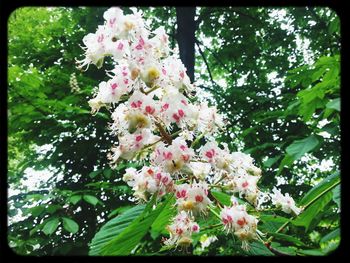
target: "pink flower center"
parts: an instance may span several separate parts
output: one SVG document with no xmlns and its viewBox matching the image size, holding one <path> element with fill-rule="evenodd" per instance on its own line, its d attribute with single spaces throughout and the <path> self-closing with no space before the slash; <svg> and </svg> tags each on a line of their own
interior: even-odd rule
<svg viewBox="0 0 350 263">
<path fill-rule="evenodd" d="M 174 121 L 179 122 L 180 121 L 180 117 L 176 114 L 175 113 L 171 116 L 176 120 Z"/>
<path fill-rule="evenodd" d="M 136 138 L 137 143 L 138 142 L 142 140 L 143 139 L 142 135 L 137 135 Z"/>
<path fill-rule="evenodd" d="M 179 108 L 178 113 L 180 116 L 180 117 L 184 117 L 185 114 L 183 110 L 181 108 L 180 110 Z"/>
<path fill-rule="evenodd" d="M 167 177 L 163 177 L 162 182 L 164 184 L 166 184 L 168 182 L 169 178 Z"/>
<path fill-rule="evenodd" d="M 166 71 L 163 67 L 162 72 L 165 76 L 166 75 Z"/>
<path fill-rule="evenodd" d="M 176 231 L 177 234 L 180 235 L 184 232 L 183 231 L 181 228 L 177 228 Z"/>
<path fill-rule="evenodd" d="M 114 90 L 119 86 L 115 83 L 113 83 L 112 85 L 111 83 L 111 88 Z"/>
<path fill-rule="evenodd" d="M 181 192 L 177 191 L 176 193 L 176 197 L 179 198 L 181 198 Z"/>
<path fill-rule="evenodd" d="M 187 106 L 187 102 L 185 100 L 181 100 L 181 103 L 185 105 L 186 106 Z"/>
<path fill-rule="evenodd" d="M 193 231 L 197 231 L 198 230 L 198 226 L 197 225 L 193 225 L 192 229 Z"/>
<path fill-rule="evenodd" d="M 141 107 L 142 103 L 143 102 L 139 100 L 137 101 L 135 103 L 135 101 L 131 103 L 131 107 L 136 108 L 137 108 Z"/>
<path fill-rule="evenodd" d="M 184 72 L 182 70 L 180 73 L 180 76 L 183 80 L 184 76 Z"/>
<path fill-rule="evenodd" d="M 155 109 L 150 106 L 146 106 L 145 109 L 146 112 L 150 114 L 153 114 L 155 111 Z"/>
<path fill-rule="evenodd" d="M 245 218 L 237 220 L 237 224 L 241 226 L 243 226 L 246 222 Z"/>
<path fill-rule="evenodd" d="M 180 148 L 180 149 L 184 151 L 188 148 L 184 145 L 181 145 Z"/>
<path fill-rule="evenodd" d="M 154 173 L 152 169 L 148 169 L 147 172 L 151 175 Z"/>
<path fill-rule="evenodd" d="M 117 49 L 121 51 L 122 50 L 124 46 L 123 43 L 120 42 L 117 47 Z"/>
<path fill-rule="evenodd" d="M 206 152 L 205 155 L 206 156 L 209 158 L 213 158 L 215 153 L 215 151 L 216 150 L 212 149 L 211 150 Z"/>
<path fill-rule="evenodd" d="M 167 110 L 169 108 L 169 104 L 167 103 L 166 103 L 162 106 L 162 110 Z"/>
<path fill-rule="evenodd" d="M 172 154 L 171 152 L 165 153 L 167 152 L 163 152 L 163 156 L 165 160 L 171 160 L 173 155 Z"/>
<path fill-rule="evenodd" d="M 190 155 L 182 155 L 182 159 L 186 162 L 188 161 L 190 157 L 188 156 Z"/>
<path fill-rule="evenodd" d="M 157 180 L 161 180 L 162 175 L 160 174 L 162 173 L 158 173 L 157 172 L 156 177 Z"/>
<path fill-rule="evenodd" d="M 114 27 L 113 26 L 116 20 L 116 18 L 112 18 L 114 19 L 110 19 L 109 22 L 110 27 Z"/>
<path fill-rule="evenodd" d="M 181 197 L 186 197 L 186 193 L 187 194 L 186 190 L 183 189 L 181 192 Z"/>
<path fill-rule="evenodd" d="M 99 35 L 97 40 L 99 44 L 100 43 L 104 40 L 104 35 L 102 34 L 100 35 Z"/>
<path fill-rule="evenodd" d="M 203 200 L 203 196 L 199 195 L 196 195 L 195 198 L 196 202 L 202 202 Z"/>
<path fill-rule="evenodd" d="M 126 84 L 127 85 L 129 81 L 127 80 L 129 79 L 124 79 L 124 84 Z"/>
<path fill-rule="evenodd" d="M 127 76 L 129 74 L 127 72 L 123 71 L 122 74 L 123 76 Z"/>
<path fill-rule="evenodd" d="M 243 189 L 244 188 L 248 186 L 248 182 L 244 182 L 242 185 Z"/>
</svg>

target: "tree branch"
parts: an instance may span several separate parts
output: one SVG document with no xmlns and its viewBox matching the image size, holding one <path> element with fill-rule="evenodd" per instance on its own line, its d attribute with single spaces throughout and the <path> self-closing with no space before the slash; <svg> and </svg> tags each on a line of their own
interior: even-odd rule
<svg viewBox="0 0 350 263">
<path fill-rule="evenodd" d="M 172 143 L 172 136 L 167 133 L 163 127 L 159 122 L 155 122 L 155 124 L 159 131 L 164 141 L 166 141 L 170 146 Z"/>
<path fill-rule="evenodd" d="M 207 47 L 205 48 L 210 51 L 210 52 L 213 56 L 218 62 L 222 67 L 228 71 L 228 73 L 232 74 L 232 70 L 225 65 L 221 60 L 217 54 L 211 49 Z M 195 41 L 198 47 L 198 43 L 199 44 L 203 46 L 205 45 L 196 38 Z"/>
<path fill-rule="evenodd" d="M 204 53 L 201 49 L 198 43 L 196 41 L 197 48 L 198 46 L 199 53 L 200 53 L 207 68 L 211 82 L 216 86 L 220 86 L 214 81 L 212 74 L 207 60 Z"/>
</svg>

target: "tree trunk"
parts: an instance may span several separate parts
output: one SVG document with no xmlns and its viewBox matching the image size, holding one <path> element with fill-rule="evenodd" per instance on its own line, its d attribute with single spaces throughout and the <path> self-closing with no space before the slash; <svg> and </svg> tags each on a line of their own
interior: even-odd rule
<svg viewBox="0 0 350 263">
<path fill-rule="evenodd" d="M 189 77 L 192 82 L 194 81 L 194 74 L 195 52 L 195 35 L 196 25 L 194 20 L 196 9 L 195 7 L 176 7 L 177 29 L 176 38 L 178 42 L 180 54 L 181 59 L 187 69 L 187 73 Z"/>
</svg>

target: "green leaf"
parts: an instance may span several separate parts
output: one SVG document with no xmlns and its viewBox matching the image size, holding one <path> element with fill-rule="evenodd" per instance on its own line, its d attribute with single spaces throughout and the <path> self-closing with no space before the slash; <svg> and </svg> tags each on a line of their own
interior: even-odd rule
<svg viewBox="0 0 350 263">
<path fill-rule="evenodd" d="M 107 217 L 110 218 L 114 217 L 115 215 L 123 213 L 131 208 L 131 206 L 121 206 L 123 207 L 119 207 L 110 212 Z"/>
<path fill-rule="evenodd" d="M 230 206 L 231 204 L 231 195 L 228 194 L 220 191 L 212 190 L 210 191 L 214 198 L 221 204 L 226 206 Z M 235 197 L 239 204 L 244 204 L 246 205 L 248 209 L 252 209 L 252 205 L 246 202 L 240 198 L 236 196 Z"/>
<path fill-rule="evenodd" d="M 336 228 L 336 229 L 324 236 L 320 241 L 320 243 L 325 243 L 331 240 L 337 239 L 340 238 L 340 228 Z"/>
<path fill-rule="evenodd" d="M 288 154 L 286 154 L 284 158 L 282 160 L 279 166 L 277 174 L 278 175 L 282 172 L 284 167 L 287 166 L 287 167 L 294 163 L 294 157 Z"/>
<path fill-rule="evenodd" d="M 288 255 L 294 256 L 297 255 L 297 248 L 292 246 L 284 247 L 283 247 L 277 242 L 272 242 L 271 245 L 271 247 L 278 251 Z"/>
<path fill-rule="evenodd" d="M 65 217 L 61 218 L 63 219 L 63 225 L 64 229 L 73 234 L 75 234 L 79 229 L 79 225 L 73 220 L 69 218 Z"/>
<path fill-rule="evenodd" d="M 327 108 L 332 109 L 339 111 L 340 111 L 340 98 L 335 98 L 337 99 L 334 99 L 328 102 L 326 105 Z"/>
<path fill-rule="evenodd" d="M 83 195 L 83 199 L 87 202 L 93 205 L 94 206 L 96 206 L 99 201 L 95 196 L 89 195 Z"/>
<path fill-rule="evenodd" d="M 302 226 L 306 228 L 306 232 L 308 229 L 312 221 L 316 216 L 317 214 L 323 210 L 326 205 L 330 202 L 332 198 L 332 192 L 328 192 L 324 194 L 311 205 L 304 210 L 301 214 L 299 214 L 297 218 L 292 221 L 293 224 L 297 226 Z"/>
<path fill-rule="evenodd" d="M 332 34 L 336 32 L 337 33 L 341 32 L 340 31 L 340 19 L 337 17 L 336 17 L 329 23 L 329 27 L 328 29 L 330 34 Z"/>
<path fill-rule="evenodd" d="M 50 235 L 54 232 L 55 232 L 59 224 L 59 219 L 57 218 L 52 218 L 54 219 L 50 219 L 44 226 L 42 230 L 46 235 Z"/>
<path fill-rule="evenodd" d="M 175 198 L 173 197 L 168 201 L 166 205 L 157 218 L 154 222 L 151 227 L 151 235 L 154 239 L 159 236 L 159 234 L 165 231 L 165 227 L 169 224 L 171 219 L 175 216 L 177 212 L 175 208 L 174 210 Z"/>
<path fill-rule="evenodd" d="M 109 168 L 107 170 L 106 168 L 103 172 L 103 174 L 106 178 L 110 178 L 113 173 L 113 170 Z"/>
<path fill-rule="evenodd" d="M 274 255 L 265 245 L 260 242 L 257 242 L 255 241 L 250 244 L 250 248 L 247 252 L 248 255 L 259 256 L 274 256 Z"/>
<path fill-rule="evenodd" d="M 101 255 L 101 248 L 105 245 L 110 241 L 116 237 L 126 228 L 130 225 L 132 221 L 136 219 L 145 209 L 146 205 L 138 205 L 133 207 L 109 221 L 97 232 L 89 245 L 90 249 L 89 251 L 89 255 Z"/>
<path fill-rule="evenodd" d="M 34 207 L 29 209 L 28 212 L 29 212 L 33 215 L 32 216 L 36 217 L 40 215 L 44 210 L 45 208 L 42 206 L 36 206 Z"/>
<path fill-rule="evenodd" d="M 101 170 L 96 170 L 98 171 L 94 171 L 90 173 L 89 174 L 90 179 L 91 178 L 95 178 L 97 175 L 101 173 Z"/>
<path fill-rule="evenodd" d="M 311 249 L 305 250 L 302 249 L 298 250 L 298 253 L 300 253 L 304 255 L 317 256 L 324 256 L 325 254 L 322 250 L 318 249 Z"/>
<path fill-rule="evenodd" d="M 305 246 L 305 244 L 300 240 L 292 236 L 280 233 L 269 232 L 268 234 L 275 237 L 276 238 L 280 240 L 288 241 L 289 242 L 299 246 Z"/>
<path fill-rule="evenodd" d="M 273 215 L 267 215 L 261 214 L 263 215 L 259 215 L 261 216 L 259 217 L 261 221 L 266 222 L 273 222 L 282 223 L 282 224 L 288 221 L 290 219 L 281 216 Z"/>
<path fill-rule="evenodd" d="M 331 122 L 333 123 L 329 123 L 323 127 L 322 126 L 322 130 L 327 132 L 332 135 L 336 135 L 340 133 L 339 132 L 340 127 L 339 123 L 335 123 Z"/>
<path fill-rule="evenodd" d="M 228 194 L 218 191 L 212 190 L 210 191 L 214 198 L 218 200 L 220 203 L 221 204 L 226 206 L 230 206 L 231 204 L 231 198 Z"/>
<path fill-rule="evenodd" d="M 47 211 L 50 215 L 51 214 L 55 213 L 58 209 L 62 209 L 62 206 L 61 205 L 53 204 L 54 205 L 50 205 L 47 207 Z"/>
<path fill-rule="evenodd" d="M 270 215 L 266 215 L 262 214 L 259 218 L 263 223 L 260 228 L 261 228 L 261 230 L 268 232 L 274 232 L 281 227 L 284 223 L 288 221 L 288 219 L 280 216 Z"/>
<path fill-rule="evenodd" d="M 340 183 L 340 175 L 339 171 L 336 171 L 336 172 L 326 178 L 321 182 L 315 186 L 310 190 L 306 193 L 299 203 L 300 206 L 304 206 L 305 205 L 314 199 L 319 195 L 326 191 L 331 189 L 335 187 L 336 185 Z"/>
<path fill-rule="evenodd" d="M 70 202 L 75 205 L 76 204 L 82 199 L 82 196 L 80 195 L 74 195 L 70 197 L 69 202 Z"/>
<path fill-rule="evenodd" d="M 281 158 L 281 156 L 275 156 L 277 157 L 273 157 L 268 159 L 263 163 L 264 167 L 269 168 Z"/>
<path fill-rule="evenodd" d="M 340 185 L 338 185 L 332 190 L 333 196 L 333 200 L 337 205 L 340 209 Z"/>
<path fill-rule="evenodd" d="M 318 139 L 313 135 L 301 140 L 297 140 L 295 141 L 290 145 L 286 148 L 286 152 L 291 156 L 293 156 L 294 160 L 296 160 L 303 156 L 304 154 L 313 150 L 319 143 Z"/>
<path fill-rule="evenodd" d="M 109 242 L 101 248 L 101 255 L 129 255 L 130 253 L 137 245 L 146 234 L 153 223 L 157 218 L 166 205 L 170 198 L 165 201 L 154 210 L 152 208 L 154 204 L 156 199 L 156 195 L 154 195 L 151 201 L 147 205 L 145 209 L 139 217 L 137 218 L 125 229 L 115 238 Z"/>
</svg>

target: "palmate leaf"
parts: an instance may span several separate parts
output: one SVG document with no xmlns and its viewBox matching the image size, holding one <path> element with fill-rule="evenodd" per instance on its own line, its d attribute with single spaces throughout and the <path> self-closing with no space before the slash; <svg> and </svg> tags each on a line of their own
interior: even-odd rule
<svg viewBox="0 0 350 263">
<path fill-rule="evenodd" d="M 166 225 L 170 224 L 170 220 L 176 215 L 177 211 L 177 209 L 173 207 L 176 198 L 172 197 L 161 212 L 157 218 L 154 222 L 151 227 L 151 234 L 152 238 L 154 238 L 158 237 L 161 232 L 165 230 Z"/>
<path fill-rule="evenodd" d="M 151 201 L 146 205 L 139 205 L 127 211 L 121 215 L 116 217 L 103 226 L 99 232 L 95 236 L 91 242 L 89 255 L 129 255 L 134 248 L 138 245 L 141 240 L 147 233 L 154 222 L 158 219 L 160 214 L 167 205 L 171 199 L 168 197 L 163 203 L 158 205 L 157 209 L 151 210 L 155 202 L 155 194 Z"/>
<path fill-rule="evenodd" d="M 339 171 L 336 171 L 336 172 L 326 178 L 306 193 L 299 203 L 299 205 L 305 205 L 312 201 L 313 200 L 318 196 L 322 194 L 322 193 L 334 188 L 334 187 L 340 183 L 340 175 Z"/>
<path fill-rule="evenodd" d="M 303 226 L 307 229 L 305 230 L 307 231 L 312 221 L 316 216 L 317 214 L 321 212 L 324 208 L 332 199 L 332 192 L 328 192 L 324 194 L 319 198 L 311 205 L 304 210 L 296 219 L 292 221 L 293 224 L 297 226 Z"/>
<path fill-rule="evenodd" d="M 248 251 L 241 251 L 245 254 L 252 256 L 274 256 L 274 254 L 262 243 L 257 241 L 253 241 L 255 242 L 250 243 L 250 247 Z M 240 250 L 241 250 L 238 246 L 237 248 Z"/>
<path fill-rule="evenodd" d="M 294 157 L 294 160 L 296 160 L 303 156 L 304 154 L 313 150 L 319 143 L 318 139 L 314 136 L 313 135 L 301 140 L 297 140 L 287 147 L 286 150 L 287 154 Z"/>
<path fill-rule="evenodd" d="M 142 213 L 146 206 L 147 205 L 138 205 L 133 207 L 120 215 L 107 222 L 96 234 L 92 240 L 89 246 L 90 248 L 89 255 L 99 255 L 103 246 L 117 236 L 135 219 Z"/>
<path fill-rule="evenodd" d="M 305 246 L 305 245 L 302 241 L 297 238 L 290 235 L 283 234 L 279 233 L 269 232 L 269 235 L 273 236 L 277 239 L 279 240 L 283 240 L 299 246 Z"/>
<path fill-rule="evenodd" d="M 147 233 L 149 229 L 153 223 L 157 218 L 164 208 L 169 201 L 169 197 L 162 205 L 159 205 L 154 211 L 152 208 L 154 204 L 156 199 L 156 195 L 154 195 L 151 201 L 147 205 L 145 209 L 140 216 L 135 219 L 132 223 L 115 238 L 102 247 L 101 251 L 101 255 L 129 255 L 132 250 L 138 245 L 141 240 Z"/>
</svg>

